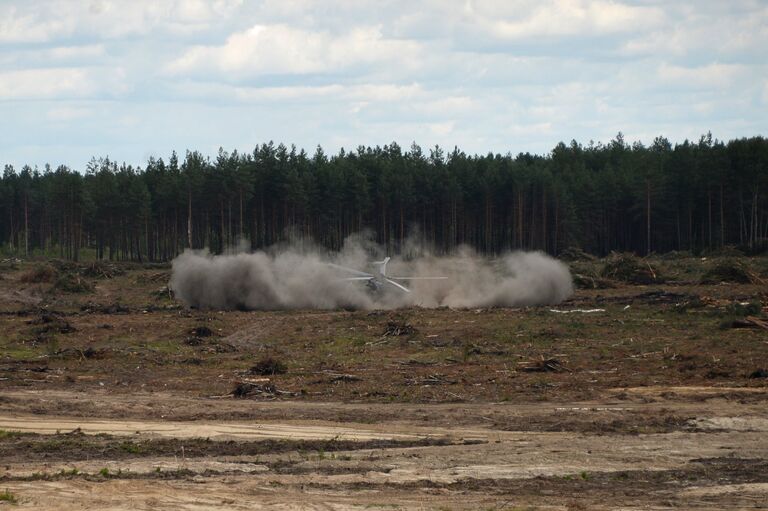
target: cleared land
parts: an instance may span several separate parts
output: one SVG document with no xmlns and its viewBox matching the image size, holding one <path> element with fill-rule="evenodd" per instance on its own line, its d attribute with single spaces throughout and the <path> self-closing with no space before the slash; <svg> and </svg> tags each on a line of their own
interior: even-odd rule
<svg viewBox="0 0 768 511">
<path fill-rule="evenodd" d="M 167 291 L 168 266 L 5 261 L 0 267 L 0 505 L 52 509 L 380 509 L 574 509 L 761 508 L 768 500 L 768 331 L 760 325 L 766 318 L 768 259 L 696 258 L 678 256 L 641 261 L 651 269 L 641 276 L 599 260 L 570 263 L 582 287 L 568 303 L 527 309 L 222 312 L 185 310 Z M 738 263 L 733 275 L 721 271 Z"/>
</svg>

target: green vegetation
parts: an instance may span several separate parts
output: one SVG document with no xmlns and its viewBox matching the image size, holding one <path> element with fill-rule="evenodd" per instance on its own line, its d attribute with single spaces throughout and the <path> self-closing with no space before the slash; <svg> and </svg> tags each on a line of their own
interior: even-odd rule
<svg viewBox="0 0 768 511">
<path fill-rule="evenodd" d="M 0 429 L 0 441 L 8 439 L 13 439 L 18 437 L 24 434 L 24 433 L 13 431 L 9 431 Z"/>
<path fill-rule="evenodd" d="M 68 293 L 85 293 L 92 292 L 94 288 L 92 284 L 80 276 L 74 273 L 66 273 L 59 277 L 54 284 L 54 289 Z"/>
<path fill-rule="evenodd" d="M 18 501 L 14 494 L 10 492 L 7 488 L 4 492 L 0 492 L 0 502 L 5 502 L 9 503 L 14 504 L 18 503 Z"/>
<path fill-rule="evenodd" d="M 251 373 L 257 374 L 265 376 L 283 374 L 287 373 L 287 367 L 285 363 L 276 358 L 270 356 L 260 359 L 250 370 Z"/>
<path fill-rule="evenodd" d="M 57 277 L 58 273 L 55 268 L 47 264 L 40 265 L 37 265 L 22 274 L 20 278 L 21 282 L 30 283 L 44 283 L 51 282 Z"/>
<path fill-rule="evenodd" d="M 142 169 L 104 159 L 92 159 L 82 173 L 64 166 L 42 170 L 6 165 L 0 183 L 0 246 L 8 254 L 29 256 L 42 255 L 73 259 L 169 260 L 185 248 L 208 246 L 217 253 L 243 236 L 257 249 L 284 240 L 291 232 L 308 234 L 324 246 L 338 249 L 347 235 L 368 229 L 391 251 L 401 250 L 408 235 L 417 232 L 442 252 L 466 243 L 487 254 L 512 249 L 535 249 L 564 254 L 571 261 L 589 260 L 589 253 L 604 255 L 612 251 L 642 253 L 675 251 L 679 254 L 721 251 L 734 244 L 751 253 L 766 249 L 768 193 L 768 140 L 761 136 L 721 142 L 708 135 L 673 146 L 665 137 L 657 137 L 650 146 L 625 141 L 621 132 L 607 144 L 560 143 L 547 155 L 468 155 L 456 148 L 448 154 L 438 146 L 426 152 L 415 143 L 406 151 L 395 143 L 327 155 L 319 146 L 313 155 L 286 145 L 261 144 L 248 153 L 220 151 L 213 161 L 196 151 L 188 152 L 181 161 L 174 152 L 167 160 L 151 158 Z M 93 278 L 109 278 L 103 267 L 91 268 Z"/>
</svg>

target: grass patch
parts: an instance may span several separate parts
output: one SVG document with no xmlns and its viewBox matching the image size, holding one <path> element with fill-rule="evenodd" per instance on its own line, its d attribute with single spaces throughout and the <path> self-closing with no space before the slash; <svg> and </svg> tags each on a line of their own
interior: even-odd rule
<svg viewBox="0 0 768 511">
<path fill-rule="evenodd" d="M 14 494 L 12 493 L 7 489 L 2 492 L 0 492 L 0 502 L 6 502 L 12 504 L 16 504 L 19 502 L 18 501 Z"/>
<path fill-rule="evenodd" d="M 11 439 L 0 443 L 0 459 L 10 459 L 14 457 L 22 457 L 28 461 L 38 460 L 59 461 L 90 459 L 116 460 L 135 458 L 146 456 L 180 456 L 183 451 L 185 458 L 247 455 L 252 456 L 283 453 L 297 451 L 323 453 L 322 457 L 332 452 L 365 449 L 376 449 L 448 445 L 452 443 L 446 438 L 430 438 L 411 440 L 373 440 L 364 442 L 341 440 L 267 440 L 242 442 L 238 441 L 213 441 L 205 438 L 183 439 L 162 438 L 131 441 L 108 435 L 85 435 L 81 433 L 60 434 L 53 435 L 24 434 L 22 438 Z"/>
<path fill-rule="evenodd" d="M 20 278 L 21 282 L 28 283 L 46 283 L 54 281 L 57 278 L 58 274 L 57 270 L 50 265 L 46 264 L 37 265 L 22 274 Z"/>
<path fill-rule="evenodd" d="M 24 435 L 25 433 L 14 431 L 9 431 L 0 429 L 0 441 L 11 439 L 14 439 Z"/>
<path fill-rule="evenodd" d="M 250 370 L 251 373 L 266 376 L 284 374 L 287 372 L 287 365 L 280 360 L 273 357 L 265 357 L 258 361 Z"/>
</svg>

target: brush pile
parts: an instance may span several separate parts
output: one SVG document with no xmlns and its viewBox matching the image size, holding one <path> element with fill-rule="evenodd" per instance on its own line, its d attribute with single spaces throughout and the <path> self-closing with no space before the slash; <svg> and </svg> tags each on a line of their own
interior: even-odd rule
<svg viewBox="0 0 768 511">
<path fill-rule="evenodd" d="M 22 274 L 20 278 L 21 282 L 28 283 L 46 283 L 54 281 L 58 275 L 57 271 L 53 266 L 46 264 L 38 265 Z"/>
<path fill-rule="evenodd" d="M 418 331 L 413 326 L 406 322 L 402 321 L 388 321 L 387 325 L 382 335 L 385 336 L 398 336 L 413 335 Z"/>
<path fill-rule="evenodd" d="M 618 281 L 634 284 L 644 285 L 664 282 L 657 271 L 647 260 L 639 258 L 631 254 L 613 252 L 607 259 L 606 263 L 601 273 L 602 277 Z"/>
<path fill-rule="evenodd" d="M 117 276 L 122 275 L 126 272 L 115 264 L 102 261 L 95 261 L 85 266 L 82 270 L 82 275 L 93 278 L 102 279 L 111 279 Z"/>
<path fill-rule="evenodd" d="M 569 247 L 564 250 L 557 255 L 558 259 L 569 262 L 573 262 L 580 261 L 584 262 L 589 261 L 594 261 L 598 258 L 592 255 L 587 253 L 581 249 L 577 247 Z"/>
<path fill-rule="evenodd" d="M 94 291 L 94 286 L 78 274 L 68 272 L 59 277 L 54 284 L 53 289 L 69 293 L 88 293 Z"/>
<path fill-rule="evenodd" d="M 763 280 L 744 263 L 736 259 L 729 258 L 721 261 L 711 268 L 702 276 L 701 283 L 706 284 L 732 283 L 749 284 L 766 284 Z"/>
</svg>

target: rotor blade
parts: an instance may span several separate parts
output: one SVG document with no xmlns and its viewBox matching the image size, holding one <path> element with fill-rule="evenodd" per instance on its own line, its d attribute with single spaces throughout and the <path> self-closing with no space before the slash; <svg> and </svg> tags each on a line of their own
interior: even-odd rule
<svg viewBox="0 0 768 511">
<path fill-rule="evenodd" d="M 331 263 L 325 263 L 330 267 L 339 270 L 348 272 L 357 275 L 372 278 L 373 276 L 374 275 L 368 273 L 356 270 Z"/>
<path fill-rule="evenodd" d="M 387 277 L 391 279 L 402 280 L 444 280 L 449 278 L 447 277 Z"/>
<path fill-rule="evenodd" d="M 408 293 L 410 293 L 410 290 L 404 286 L 388 278 L 384 279 L 389 283 L 395 286 Z"/>
<path fill-rule="evenodd" d="M 340 281 L 367 281 L 373 279 L 373 277 L 346 277 L 348 278 L 343 278 L 337 279 Z"/>
</svg>

